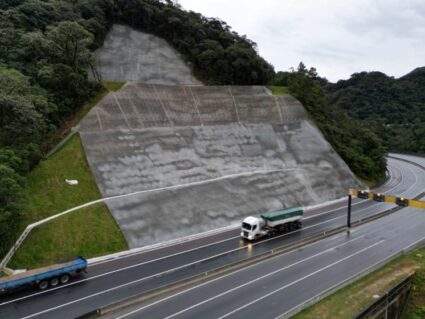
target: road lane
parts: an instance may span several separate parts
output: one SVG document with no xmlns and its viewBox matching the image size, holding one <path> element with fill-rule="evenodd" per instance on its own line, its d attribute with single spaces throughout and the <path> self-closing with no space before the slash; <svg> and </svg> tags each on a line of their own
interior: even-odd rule
<svg viewBox="0 0 425 319">
<path fill-rule="evenodd" d="M 346 219 L 346 203 L 341 203 L 342 208 L 336 208 L 334 203 L 330 212 L 326 207 L 314 210 L 315 215 L 306 217 L 303 230 L 254 244 L 255 250 L 248 251 L 239 237 L 239 230 L 228 231 L 222 234 L 216 234 L 208 238 L 204 238 L 143 253 L 89 267 L 89 274 L 86 278 L 67 287 L 60 287 L 55 291 L 49 291 L 41 293 L 32 291 L 10 296 L 0 301 L 0 315 L 7 315 L 7 318 L 19 318 L 50 309 L 55 309 L 45 313 L 42 318 L 55 318 L 60 313 L 64 318 L 76 316 L 101 306 L 156 287 L 239 260 L 254 254 L 260 253 L 282 245 L 296 242 L 316 233 L 334 228 L 344 224 Z M 389 168 L 391 179 L 378 190 L 392 194 L 415 195 L 424 190 L 425 171 L 416 166 L 396 160 L 389 159 Z M 392 205 L 388 204 L 356 200 L 353 206 L 353 220 L 366 217 Z"/>
<path fill-rule="evenodd" d="M 425 239 L 425 213 L 407 208 L 399 212 L 359 227 L 351 235 L 341 234 L 317 242 L 312 248 L 316 248 L 316 253 L 301 249 L 255 265 L 214 281 L 172 296 L 164 300 L 120 314 L 117 318 L 257 318 L 273 318 L 323 291 L 396 253 L 401 251 L 416 241 Z M 326 249 L 332 241 L 336 246 Z M 344 238 L 347 242 L 343 245 L 339 244 Z"/>
</svg>

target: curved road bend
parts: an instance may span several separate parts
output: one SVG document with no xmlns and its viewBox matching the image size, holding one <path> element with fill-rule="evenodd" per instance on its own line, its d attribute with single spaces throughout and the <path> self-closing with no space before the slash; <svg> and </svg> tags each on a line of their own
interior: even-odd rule
<svg viewBox="0 0 425 319">
<path fill-rule="evenodd" d="M 248 249 L 239 238 L 239 230 L 234 230 L 195 240 L 106 262 L 90 265 L 88 275 L 82 279 L 61 287 L 43 292 L 33 290 L 9 296 L 0 300 L 0 317 L 13 318 L 72 318 L 99 307 L 147 290 L 238 260 L 245 258 L 250 255 L 260 253 L 282 245 L 298 241 L 313 234 L 334 228 L 346 224 L 346 203 L 340 203 L 307 212 L 307 216 L 302 230 L 264 241 L 252 245 L 252 249 Z M 416 196 L 424 190 L 425 170 L 410 163 L 394 159 L 389 159 L 388 163 L 390 179 L 376 191 L 408 197 Z M 353 207 L 353 220 L 360 219 L 377 213 L 392 206 L 389 204 L 355 200 Z"/>
</svg>

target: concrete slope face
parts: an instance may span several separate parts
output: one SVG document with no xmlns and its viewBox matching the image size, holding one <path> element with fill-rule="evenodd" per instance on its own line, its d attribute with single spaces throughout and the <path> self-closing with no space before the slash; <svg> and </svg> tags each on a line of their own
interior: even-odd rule
<svg viewBox="0 0 425 319">
<path fill-rule="evenodd" d="M 134 30 L 127 26 L 119 25 L 113 25 L 112 29 L 106 37 L 103 47 L 96 51 L 97 70 L 103 80 L 143 83 L 170 84 L 201 84 L 192 75 L 190 70 L 184 63 L 178 53 L 168 45 L 166 41 L 155 36 Z"/>
<path fill-rule="evenodd" d="M 230 87 L 180 86 L 129 84 L 116 93 L 111 93 L 96 106 L 81 123 L 80 132 L 88 160 L 101 191 L 104 197 L 143 191 L 138 194 L 106 202 L 125 235 L 131 248 L 169 240 L 238 223 L 245 217 L 288 207 L 311 205 L 342 197 L 349 187 L 360 187 L 355 177 L 318 131 L 307 119 L 305 110 L 298 101 L 290 97 L 271 97 L 264 87 Z"/>
</svg>

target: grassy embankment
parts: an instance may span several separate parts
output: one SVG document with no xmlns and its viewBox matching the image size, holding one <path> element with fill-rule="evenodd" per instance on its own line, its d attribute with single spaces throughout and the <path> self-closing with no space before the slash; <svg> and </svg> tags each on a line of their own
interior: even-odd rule
<svg viewBox="0 0 425 319">
<path fill-rule="evenodd" d="M 127 245 L 121 232 L 107 208 L 105 204 L 98 204 L 66 215 L 41 226 L 33 230 L 13 258 L 8 266 L 12 268 L 24 268 L 28 269 L 53 263 L 62 259 L 78 255 L 89 257 L 101 255 L 126 249 Z M 101 198 L 101 195 L 94 180 L 86 160 L 79 135 L 77 133 L 54 154 L 40 163 L 28 176 L 28 181 L 26 192 L 25 214 L 22 223 L 22 230 L 28 225 L 42 219 L 79 205 Z M 104 83 L 106 89 L 102 91 L 78 113 L 72 123 L 76 123 L 104 96 L 111 90 L 118 90 L 124 83 Z M 75 179 L 79 181 L 78 185 L 74 186 L 66 184 L 65 179 Z"/>
<path fill-rule="evenodd" d="M 380 296 L 402 281 L 412 272 L 416 270 L 416 274 L 414 278 L 412 291 L 409 297 L 408 304 L 402 318 L 407 319 L 414 319 L 425 318 L 425 248 L 423 248 L 396 259 L 385 266 L 340 290 L 316 304 L 306 309 L 294 317 L 294 319 L 323 319 L 327 318 L 340 319 L 351 318 L 364 309 L 375 300 L 372 296 L 377 295 Z"/>
<path fill-rule="evenodd" d="M 278 96 L 286 95 L 290 95 L 289 91 L 287 87 L 279 86 L 267 86 L 268 89 L 271 90 L 272 94 Z"/>
</svg>

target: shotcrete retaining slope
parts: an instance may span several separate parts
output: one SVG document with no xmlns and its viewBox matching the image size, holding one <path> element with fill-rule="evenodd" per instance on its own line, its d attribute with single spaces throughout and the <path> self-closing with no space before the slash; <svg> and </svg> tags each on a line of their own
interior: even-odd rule
<svg viewBox="0 0 425 319">
<path fill-rule="evenodd" d="M 184 63 L 177 52 L 162 39 L 152 35 L 137 31 L 127 26 L 121 25 L 113 25 L 112 29 L 107 35 L 103 45 L 100 49 L 96 51 L 97 70 L 103 80 L 116 81 L 123 81 L 140 83 L 173 84 L 200 84 L 200 82 L 193 77 L 190 70 Z"/>
<path fill-rule="evenodd" d="M 81 122 L 80 131 L 88 160 L 103 195 L 109 196 L 176 185 L 183 185 L 198 182 L 202 184 L 144 194 L 107 203 L 109 208 L 123 231 L 131 248 L 217 228 L 238 222 L 245 216 L 286 207 L 310 205 L 343 196 L 347 188 L 360 186 L 348 168 L 332 149 L 315 127 L 308 122 L 304 109 L 298 101 L 290 97 L 272 97 L 264 87 L 226 87 L 139 85 L 126 85 L 119 92 L 111 93 Z"/>
</svg>

